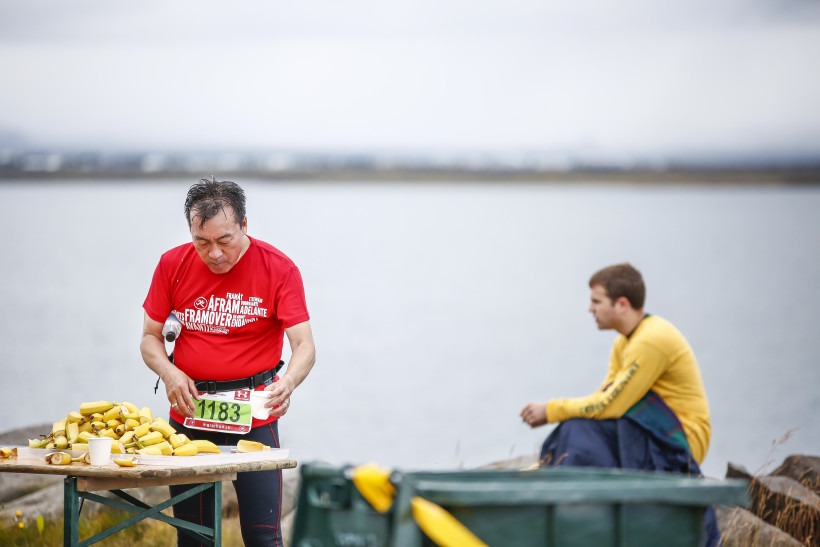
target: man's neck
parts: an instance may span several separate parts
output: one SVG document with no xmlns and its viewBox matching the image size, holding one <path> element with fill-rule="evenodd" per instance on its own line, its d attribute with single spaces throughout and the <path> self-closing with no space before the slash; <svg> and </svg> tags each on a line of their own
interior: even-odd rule
<svg viewBox="0 0 820 547">
<path fill-rule="evenodd" d="M 616 330 L 621 334 L 628 337 L 637 327 L 645 316 L 643 310 L 630 309 L 625 315 Z"/>
</svg>

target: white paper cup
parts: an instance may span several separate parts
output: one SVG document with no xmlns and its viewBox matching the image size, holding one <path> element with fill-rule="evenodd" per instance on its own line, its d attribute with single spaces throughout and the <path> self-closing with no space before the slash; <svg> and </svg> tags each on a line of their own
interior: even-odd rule
<svg viewBox="0 0 820 547">
<path fill-rule="evenodd" d="M 100 437 L 98 438 L 90 438 L 87 440 L 89 449 L 90 463 L 93 466 L 102 466 L 110 463 L 110 456 L 112 449 L 112 443 L 113 439 L 108 437 Z"/>
<path fill-rule="evenodd" d="M 265 406 L 271 396 L 271 392 L 266 390 L 251 391 L 251 413 L 254 418 L 261 420 L 267 419 L 270 415 L 270 409 Z"/>
</svg>

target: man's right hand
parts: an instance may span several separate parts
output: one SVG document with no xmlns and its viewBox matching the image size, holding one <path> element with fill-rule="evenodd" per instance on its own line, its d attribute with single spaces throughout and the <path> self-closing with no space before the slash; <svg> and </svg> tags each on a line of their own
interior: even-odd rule
<svg viewBox="0 0 820 547">
<path fill-rule="evenodd" d="M 144 325 L 140 348 L 143 359 L 147 366 L 161 378 L 166 388 L 166 393 L 170 404 L 177 412 L 186 417 L 193 417 L 195 412 L 194 399 L 199 399 L 198 392 L 195 386 L 195 382 L 170 361 L 165 351 L 164 339 L 161 332 L 164 324 L 152 319 L 144 311 Z"/>
<path fill-rule="evenodd" d="M 199 400 L 198 392 L 195 386 L 195 382 L 175 366 L 171 365 L 166 371 L 162 378 L 163 383 L 165 384 L 167 397 L 172 407 L 180 414 L 185 417 L 194 417 L 196 409 L 193 400 Z"/>
<path fill-rule="evenodd" d="M 533 428 L 538 427 L 547 423 L 547 417 L 546 413 L 547 403 L 530 403 L 524 407 L 520 414 L 523 421 Z"/>
</svg>

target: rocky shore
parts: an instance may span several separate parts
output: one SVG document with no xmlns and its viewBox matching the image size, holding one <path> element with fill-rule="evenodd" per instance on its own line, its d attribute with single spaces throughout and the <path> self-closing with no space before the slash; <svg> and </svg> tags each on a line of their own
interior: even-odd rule
<svg viewBox="0 0 820 547">
<path fill-rule="evenodd" d="M 751 502 L 748 508 L 717 506 L 716 511 L 719 525 L 725 546 L 771 545 L 794 546 L 820 545 L 820 456 L 793 455 L 788 457 L 771 473 L 764 475 L 753 475 L 740 466 L 729 464 L 725 478 L 738 478 L 748 480 Z M 62 492 L 63 482 L 60 476 L 0 473 L 0 526 L 10 526 L 17 521 L 16 512 L 33 519 L 41 515 L 48 520 L 61 519 L 63 512 Z M 282 527 L 286 541 L 291 535 L 298 492 L 299 470 L 284 470 L 283 475 L 283 510 Z M 0 434 L 0 446 L 26 445 L 29 438 L 35 438 L 52 424 L 44 424 Z M 151 487 L 128 491 L 149 504 L 156 504 L 168 498 L 167 487 Z M 481 469 L 524 469 L 537 463 L 535 455 L 487 464 Z M 233 487 L 227 483 L 223 489 L 223 516 L 227 519 L 236 518 L 238 507 Z M 98 504 L 90 503 L 82 510 L 85 516 L 106 509 Z"/>
</svg>

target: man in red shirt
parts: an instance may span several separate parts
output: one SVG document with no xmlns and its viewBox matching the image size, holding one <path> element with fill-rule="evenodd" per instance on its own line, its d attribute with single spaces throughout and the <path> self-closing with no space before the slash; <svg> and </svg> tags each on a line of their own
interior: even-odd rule
<svg viewBox="0 0 820 547">
<path fill-rule="evenodd" d="M 234 182 L 203 179 L 190 188 L 185 203 L 185 214 L 193 240 L 163 254 L 157 267 L 144 306 L 144 326 L 140 348 L 145 364 L 162 378 L 170 405 L 170 424 L 191 438 L 208 439 L 223 445 L 234 445 L 242 437 L 279 448 L 277 420 L 288 412 L 292 392 L 304 381 L 315 361 L 315 350 L 301 276 L 293 262 L 275 247 L 247 235 L 244 191 Z M 246 545 L 282 545 L 280 526 L 281 500 L 281 471 L 239 473 L 235 482 L 243 537 Z M 250 418 L 248 406 L 223 402 L 225 397 L 247 397 L 249 389 L 270 391 L 267 419 Z M 195 497 L 173 506 L 176 517 L 211 526 L 213 511 Z M 173 363 L 167 355 L 161 328 L 171 313 L 182 323 L 182 331 L 175 343 Z M 282 378 L 277 376 L 285 336 L 291 346 L 291 356 Z M 217 403 L 222 409 L 243 408 L 243 412 L 213 412 Z M 196 544 L 187 536 L 179 533 L 179 545 Z M 171 487 L 173 496 L 190 487 Z M 206 412 L 210 399 L 210 415 Z"/>
</svg>

